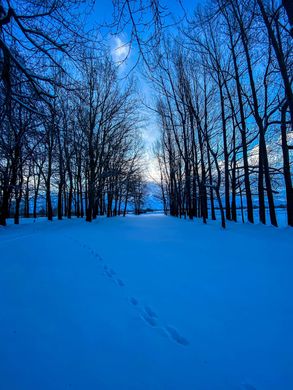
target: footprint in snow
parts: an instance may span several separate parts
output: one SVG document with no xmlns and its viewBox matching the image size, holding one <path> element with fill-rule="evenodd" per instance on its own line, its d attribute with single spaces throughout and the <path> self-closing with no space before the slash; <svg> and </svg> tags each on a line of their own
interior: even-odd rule
<svg viewBox="0 0 293 390">
<path fill-rule="evenodd" d="M 149 317 L 156 318 L 158 318 L 158 316 L 153 309 L 149 306 L 145 306 L 144 309 L 146 313 Z"/>
<path fill-rule="evenodd" d="M 110 278 L 113 278 L 113 276 L 107 268 L 105 271 L 106 275 Z"/>
<path fill-rule="evenodd" d="M 125 285 L 125 284 L 121 279 L 117 279 L 117 282 L 120 287 L 124 287 Z"/>
<path fill-rule="evenodd" d="M 154 310 L 149 306 L 146 305 L 143 312 L 141 313 L 141 317 L 149 326 L 154 327 L 158 327 L 158 321 L 157 323 L 158 316 Z M 185 337 L 181 336 L 177 330 L 173 327 L 168 325 L 163 329 L 176 343 L 186 346 L 189 345 L 189 341 Z M 108 268 L 108 266 L 104 265 L 105 274 L 110 278 L 113 279 L 113 275 L 116 275 L 116 272 L 112 268 Z M 103 260 L 100 255 L 93 250 L 85 244 L 79 244 L 85 249 L 89 249 L 90 253 L 101 261 Z M 254 386 L 244 383 L 241 388 L 243 390 L 256 390 Z M 139 302 L 135 297 L 130 297 L 130 303 L 134 306 L 138 306 Z M 125 283 L 120 279 L 116 279 L 117 284 L 121 287 L 125 286 Z"/>
<path fill-rule="evenodd" d="M 134 297 L 131 297 L 130 299 L 130 303 L 135 306 L 139 305 L 138 304 L 138 300 Z"/>
<path fill-rule="evenodd" d="M 180 335 L 178 331 L 173 327 L 169 325 L 167 325 L 165 329 L 171 338 L 176 342 L 180 344 L 185 346 L 189 345 L 189 341 L 187 339 Z"/>
<path fill-rule="evenodd" d="M 144 321 L 149 325 L 152 327 L 156 327 L 157 325 L 157 321 L 154 317 L 150 317 L 147 313 L 143 312 L 142 314 L 141 312 L 141 316 Z"/>
</svg>

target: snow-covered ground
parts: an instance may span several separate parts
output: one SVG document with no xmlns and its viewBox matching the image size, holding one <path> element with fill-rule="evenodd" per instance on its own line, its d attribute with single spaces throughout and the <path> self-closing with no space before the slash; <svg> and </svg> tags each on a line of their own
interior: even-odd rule
<svg viewBox="0 0 293 390">
<path fill-rule="evenodd" d="M 219 223 L 204 225 L 200 222 L 191 222 L 158 215 L 146 215 L 111 218 L 101 218 L 89 224 L 77 219 L 51 223 L 43 221 L 0 229 L 0 390 L 93 390 L 157 390 L 293 390 L 293 233 L 293 229 L 233 224 L 225 231 L 219 228 Z"/>
</svg>

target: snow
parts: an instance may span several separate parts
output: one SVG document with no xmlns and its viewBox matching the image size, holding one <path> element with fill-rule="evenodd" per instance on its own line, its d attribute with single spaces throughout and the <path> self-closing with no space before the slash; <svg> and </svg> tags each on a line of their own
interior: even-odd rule
<svg viewBox="0 0 293 390">
<path fill-rule="evenodd" d="M 148 182 L 146 185 L 145 193 L 144 202 L 143 208 L 146 209 L 155 210 L 159 210 L 163 211 L 164 205 L 163 205 L 161 188 L 157 183 L 153 182 Z"/>
<path fill-rule="evenodd" d="M 90 224 L 78 219 L 49 222 L 42 220 L 17 226 L 9 226 L 0 230 L 0 389 L 9 390 L 60 389 L 185 390 L 269 390 L 293 388 L 293 283 L 292 229 L 235 224 L 229 224 L 226 231 L 219 228 L 219 223 L 209 223 L 206 227 L 200 222 L 190 222 L 157 214 L 99 219 Z"/>
</svg>

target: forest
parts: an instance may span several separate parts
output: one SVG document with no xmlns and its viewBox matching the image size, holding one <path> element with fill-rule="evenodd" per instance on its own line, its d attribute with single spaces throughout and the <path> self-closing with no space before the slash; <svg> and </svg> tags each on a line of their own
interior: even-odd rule
<svg viewBox="0 0 293 390">
<path fill-rule="evenodd" d="M 162 132 L 157 151 L 160 167 L 163 192 L 165 196 L 165 207 L 169 209 L 171 215 L 187 214 L 189 218 L 202 217 L 203 221 L 216 218 L 215 208 L 220 209 L 222 224 L 225 228 L 225 219 L 237 222 L 237 208 L 241 209 L 241 220 L 253 223 L 257 213 L 260 223 L 278 225 L 275 207 L 275 198 L 282 192 L 286 199 L 288 225 L 293 226 L 293 200 L 291 167 L 292 135 L 292 37 L 285 8 L 277 2 L 265 2 L 261 1 L 217 1 L 215 5 L 198 13 L 188 24 L 174 44 L 167 40 L 163 45 L 165 56 L 159 59 L 153 80 L 160 92 L 157 106 Z M 266 217 L 267 207 L 270 213 Z"/>
<path fill-rule="evenodd" d="M 5 1 L 0 2 L 0 51 L 1 97 L 0 104 L 1 126 L 0 151 L 0 224 L 5 226 L 8 217 L 18 224 L 20 217 L 37 217 L 41 213 L 49 219 L 76 216 L 91 221 L 99 215 L 126 215 L 130 202 L 137 213 L 142 210 L 146 182 L 143 139 L 141 129 L 148 126 L 142 108 L 139 86 L 142 77 L 149 83 L 152 97 L 147 116 L 155 116 L 158 135 L 152 151 L 158 173 L 156 179 L 161 189 L 161 200 L 166 214 L 193 219 L 202 218 L 203 222 L 220 218 L 222 226 L 226 227 L 226 220 L 278 225 L 277 207 L 286 208 L 288 226 L 293 226 L 292 143 L 293 98 L 292 87 L 292 5 L 290 1 L 240 0 L 215 0 L 187 10 L 179 0 L 180 17 L 157 0 L 113 1 L 112 17 L 106 28 L 113 34 L 125 33 L 128 38 L 126 59 L 116 63 L 104 39 L 99 25 L 93 27 L 86 21 L 95 3 L 73 0 L 64 2 L 56 0 L 45 2 L 31 0 Z M 137 58 L 126 76 L 120 77 L 119 69 L 131 54 L 132 50 Z"/>
<path fill-rule="evenodd" d="M 293 390 L 293 247 L 293 128 L 293 0 L 0 0 L 0 390 Z"/>
</svg>

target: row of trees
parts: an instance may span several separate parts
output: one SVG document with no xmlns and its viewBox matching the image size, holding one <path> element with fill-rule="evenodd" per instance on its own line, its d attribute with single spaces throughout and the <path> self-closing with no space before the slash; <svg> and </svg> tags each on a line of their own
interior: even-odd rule
<svg viewBox="0 0 293 390">
<path fill-rule="evenodd" d="M 0 224 L 5 226 L 7 217 L 14 215 L 15 223 L 19 223 L 20 214 L 36 216 L 42 206 L 49 220 L 53 219 L 55 206 L 58 220 L 65 216 L 71 218 L 72 214 L 90 221 L 98 215 L 106 214 L 110 216 L 125 213 L 129 202 L 133 201 L 138 212 L 141 205 L 142 172 L 141 163 L 141 144 L 139 130 L 140 118 L 136 110 L 137 102 L 134 81 L 120 82 L 118 71 L 107 50 L 99 48 L 94 33 L 88 34 L 83 30 L 82 1 L 26 1 L 0 1 L 0 71 L 1 75 L 0 106 Z"/>
<path fill-rule="evenodd" d="M 254 223 L 257 213 L 261 223 L 267 223 L 266 209 L 269 209 L 269 221 L 274 227 L 278 225 L 275 207 L 275 197 L 284 195 L 286 202 L 288 225 L 293 226 L 293 194 L 291 168 L 293 109 L 292 76 L 292 38 L 286 8 L 278 1 L 252 0 L 216 0 L 195 13 L 193 19 L 187 21 L 175 38 L 165 34 L 157 51 L 148 61 L 156 66 L 149 75 L 157 88 L 157 111 L 161 132 L 161 139 L 155 149 L 161 172 L 161 183 L 165 208 L 174 216 L 202 217 L 205 223 L 208 218 L 215 219 L 219 208 L 223 227 L 226 220 L 237 221 L 239 208 L 242 220 Z"/>
<path fill-rule="evenodd" d="M 293 103 L 292 84 L 292 7 L 290 2 L 273 0 L 214 0 L 190 17 L 177 23 L 178 35 L 167 35 L 168 13 L 158 0 L 113 0 L 115 32 L 119 32 L 126 28 L 130 31 L 130 47 L 135 46 L 156 89 L 158 115 L 161 131 L 161 139 L 156 148 L 161 175 L 161 184 L 165 207 L 173 215 L 215 219 L 219 208 L 223 227 L 226 219 L 236 221 L 239 207 L 242 212 L 242 220 L 254 222 L 257 212 L 262 223 L 266 223 L 268 207 L 270 223 L 277 226 L 275 203 L 277 193 L 285 194 L 289 226 L 293 226 L 293 198 L 291 164 Z M 57 198 L 57 216 L 85 215 L 89 222 L 99 213 L 116 214 L 126 210 L 129 199 L 133 200 L 137 208 L 142 197 L 141 150 L 138 131 L 139 118 L 134 108 L 137 104 L 133 83 L 118 82 L 117 71 L 106 50 L 96 50 L 97 40 L 95 33 L 84 32 L 86 9 L 83 1 L 0 0 L 0 104 L 1 126 L 0 151 L 0 224 L 4 224 L 12 209 L 18 223 L 21 202 L 25 204 L 24 213 L 29 216 L 33 198 L 33 213 L 36 214 L 41 196 L 45 196 L 46 212 L 50 220 L 53 215 L 53 198 Z"/>
</svg>

